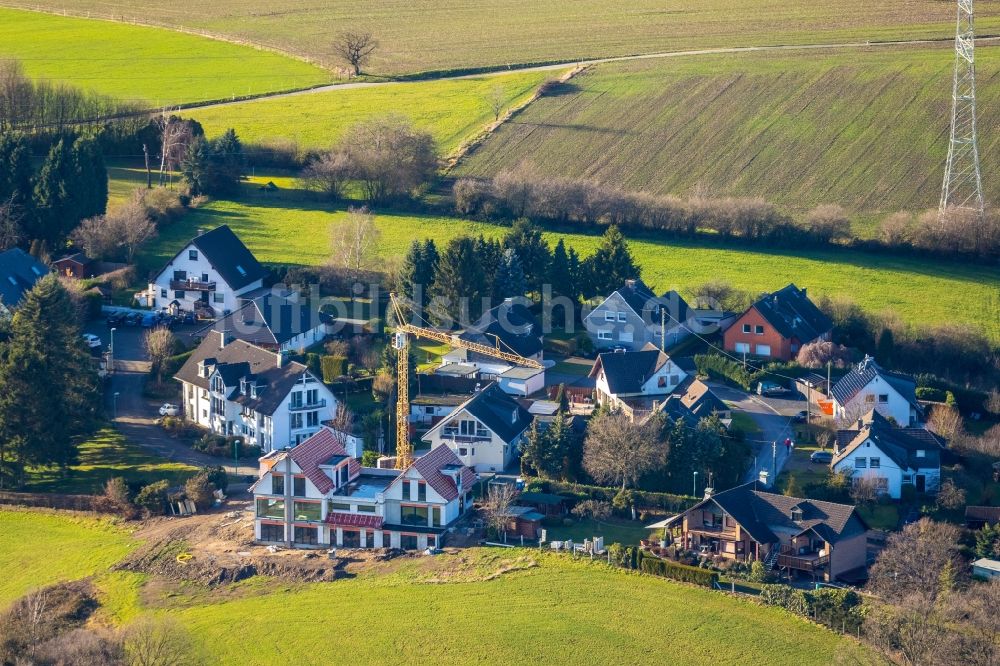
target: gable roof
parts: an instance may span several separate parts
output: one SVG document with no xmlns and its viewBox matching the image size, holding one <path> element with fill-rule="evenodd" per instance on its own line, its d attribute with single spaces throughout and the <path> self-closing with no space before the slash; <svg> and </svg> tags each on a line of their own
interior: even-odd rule
<svg viewBox="0 0 1000 666">
<path fill-rule="evenodd" d="M 670 356 L 650 344 L 639 351 L 609 352 L 600 354 L 588 376 L 596 378 L 603 369 L 611 393 L 618 394 L 640 393 L 643 384 L 666 364 L 670 361 Z"/>
<path fill-rule="evenodd" d="M 442 445 L 435 448 L 426 454 L 417 458 L 413 461 L 412 466 L 435 492 L 447 501 L 454 499 L 459 495 L 458 488 L 452 477 L 445 473 L 446 469 L 456 472 L 465 491 L 471 490 L 476 481 L 475 472 L 470 468 L 462 464 L 456 454 L 447 446 Z"/>
<path fill-rule="evenodd" d="M 209 389 L 209 378 L 200 376 L 198 369 L 201 362 L 214 367 L 213 372 L 218 372 L 223 378 L 227 386 L 238 386 L 241 377 L 255 382 L 259 388 L 256 398 L 239 393 L 237 388 L 227 398 L 261 413 L 270 415 L 274 413 L 299 378 L 309 370 L 303 364 L 295 362 L 283 362 L 279 368 L 277 354 L 241 340 L 233 340 L 222 346 L 223 334 L 218 331 L 211 331 L 174 376 L 179 381 L 186 382 L 205 389 Z"/>
<path fill-rule="evenodd" d="M 807 296 L 805 289 L 799 289 L 792 283 L 779 290 L 763 296 L 751 306 L 774 328 L 785 338 L 796 339 L 805 344 L 830 331 L 833 327 L 832 322 Z"/>
<path fill-rule="evenodd" d="M 501 351 L 512 352 L 524 357 L 532 357 L 542 350 L 542 334 L 536 318 L 524 304 L 516 302 L 504 302 L 484 313 L 474 326 L 459 334 L 461 339 L 494 347 L 499 347 Z M 472 356 L 480 356 L 473 352 Z"/>
<path fill-rule="evenodd" d="M 755 483 L 751 482 L 717 494 L 691 508 L 689 512 L 713 502 L 731 516 L 759 543 L 775 543 L 779 541 L 775 531 L 793 532 L 797 534 L 811 529 L 830 544 L 865 533 L 869 527 L 857 513 L 854 506 L 816 500 L 791 497 L 754 490 Z M 802 520 L 796 521 L 791 520 L 792 508 L 802 509 Z"/>
<path fill-rule="evenodd" d="M 95 262 L 90 258 L 84 252 L 75 252 L 61 257 L 51 262 L 55 265 L 68 262 L 78 264 L 82 266 L 87 266 Z"/>
<path fill-rule="evenodd" d="M 34 258 L 19 248 L 12 248 L 0 253 L 0 303 L 7 308 L 13 308 L 19 305 L 25 293 L 31 289 L 37 281 L 49 273 L 49 269 Z"/>
<path fill-rule="evenodd" d="M 730 409 L 722 400 L 717 397 L 705 383 L 697 379 L 693 379 L 683 387 L 684 392 L 680 397 L 680 403 L 698 417 L 707 417 L 716 412 L 725 412 Z"/>
<path fill-rule="evenodd" d="M 223 225 L 210 231 L 203 233 L 191 240 L 189 244 L 196 247 L 232 289 L 237 290 L 265 277 L 268 273 L 228 225 Z M 175 255 L 168 264 L 172 263 L 182 253 L 188 250 L 188 245 Z"/>
<path fill-rule="evenodd" d="M 626 280 L 624 285 L 608 296 L 605 301 L 616 292 L 636 314 L 641 316 L 644 311 L 658 312 L 660 307 L 666 308 L 669 318 L 668 325 L 684 322 L 688 319 L 690 307 L 677 291 L 671 290 L 658 297 L 642 280 L 637 278 L 633 280 Z M 592 316 L 593 312 L 586 317 Z"/>
<path fill-rule="evenodd" d="M 915 395 L 916 382 L 908 376 L 887 371 L 882 368 L 869 355 L 855 366 L 831 388 L 831 394 L 838 404 L 846 405 L 873 380 L 877 377 L 881 378 L 914 407 L 921 413 L 923 409 Z"/>
<path fill-rule="evenodd" d="M 255 298 L 243 300 L 241 305 L 234 311 L 200 329 L 196 334 L 200 334 L 209 329 L 227 333 L 232 337 L 257 345 L 279 346 L 298 335 L 309 331 L 323 323 L 326 317 L 313 308 L 309 300 L 296 294 L 266 293 Z"/>
<path fill-rule="evenodd" d="M 841 430 L 837 432 L 838 451 L 831 463 L 833 467 L 863 444 L 870 441 L 902 470 L 940 467 L 940 454 L 945 442 L 925 428 L 895 427 L 884 416 L 873 410 L 862 419 L 861 427 L 853 430 Z M 917 451 L 923 451 L 924 456 L 918 456 Z"/>
<path fill-rule="evenodd" d="M 531 414 L 515 400 L 501 389 L 496 382 L 492 382 L 453 410 L 423 436 L 426 441 L 432 433 L 442 428 L 456 414 L 464 410 L 482 423 L 502 440 L 509 443 L 513 441 L 528 428 L 533 418 Z"/>
<path fill-rule="evenodd" d="M 324 428 L 297 445 L 287 451 L 287 455 L 298 465 L 304 475 L 315 485 L 319 492 L 325 494 L 334 487 L 333 481 L 320 467 L 335 457 L 348 457 L 347 452 L 331 432 Z"/>
</svg>

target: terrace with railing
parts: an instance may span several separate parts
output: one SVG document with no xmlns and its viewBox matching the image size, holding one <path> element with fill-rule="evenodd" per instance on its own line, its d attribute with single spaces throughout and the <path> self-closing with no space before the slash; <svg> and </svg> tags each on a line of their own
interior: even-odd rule
<svg viewBox="0 0 1000 666">
<path fill-rule="evenodd" d="M 782 546 L 779 553 L 776 566 L 806 571 L 815 571 L 821 569 L 829 564 L 829 554 L 825 551 L 821 552 L 815 550 L 803 552 L 796 548 L 789 546 Z"/>
</svg>

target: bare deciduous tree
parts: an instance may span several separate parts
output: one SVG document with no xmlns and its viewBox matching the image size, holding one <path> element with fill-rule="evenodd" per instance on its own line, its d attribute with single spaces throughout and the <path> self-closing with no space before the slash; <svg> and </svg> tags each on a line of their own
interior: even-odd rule
<svg viewBox="0 0 1000 666">
<path fill-rule="evenodd" d="M 959 509 L 966 504 L 966 493 L 964 489 L 958 487 L 952 479 L 946 479 L 941 485 L 936 500 L 936 504 L 940 507 L 951 510 Z"/>
<path fill-rule="evenodd" d="M 894 603 L 913 597 L 934 601 L 940 592 L 940 578 L 946 567 L 956 565 L 959 532 L 958 527 L 924 518 L 904 527 L 902 531 L 890 535 L 884 548 L 870 571 L 870 585 L 877 594 Z"/>
<path fill-rule="evenodd" d="M 350 159 L 352 177 L 360 183 L 367 202 L 376 203 L 410 195 L 434 177 L 438 162 L 434 139 L 429 133 L 414 129 L 406 117 L 392 114 L 360 122 L 347 130 L 339 147 Z"/>
<path fill-rule="evenodd" d="M 859 504 L 872 504 L 878 499 L 879 495 L 878 477 L 874 474 L 870 472 L 859 478 L 853 479 L 850 495 L 853 500 Z"/>
<path fill-rule="evenodd" d="M 143 616 L 125 629 L 123 644 L 127 660 L 130 666 L 184 666 L 194 663 L 193 647 L 188 634 L 182 625 L 173 618 Z"/>
<path fill-rule="evenodd" d="M 503 86 L 497 85 L 490 90 L 485 99 L 488 107 L 494 116 L 494 121 L 497 122 L 506 105 L 506 96 Z"/>
<path fill-rule="evenodd" d="M 940 436 L 948 440 L 953 440 L 956 436 L 960 436 L 964 430 L 963 420 L 958 410 L 952 406 L 939 404 L 933 406 L 930 412 L 927 425 L 930 430 Z"/>
<path fill-rule="evenodd" d="M 344 187 L 351 176 L 351 161 L 346 154 L 338 150 L 333 150 L 319 156 L 308 163 L 303 170 L 301 178 L 302 183 L 305 188 L 319 193 L 325 198 L 332 200 L 340 199 L 343 194 Z"/>
<path fill-rule="evenodd" d="M 161 147 L 159 177 L 159 185 L 164 185 L 167 170 L 179 167 L 187 151 L 189 145 L 194 138 L 194 125 L 190 122 L 168 113 L 165 108 L 157 119 L 157 124 L 160 130 L 161 140 Z"/>
<path fill-rule="evenodd" d="M 830 243 L 837 240 L 851 237 L 851 226 L 850 219 L 847 213 L 841 206 L 834 204 L 824 204 L 815 208 L 807 214 L 805 222 L 809 233 L 818 241 L 824 243 Z"/>
<path fill-rule="evenodd" d="M 367 64 L 378 45 L 371 32 L 344 31 L 333 42 L 333 52 L 353 69 L 354 76 L 361 75 L 361 68 Z"/>
<path fill-rule="evenodd" d="M 93 217 L 83 221 L 73 232 L 71 236 L 74 242 L 81 247 L 90 258 L 98 259 L 116 257 L 124 258 L 127 263 L 131 263 L 136 253 L 141 246 L 156 235 L 156 228 L 149 217 L 145 203 L 143 190 L 135 190 L 130 198 L 123 204 L 105 215 Z"/>
<path fill-rule="evenodd" d="M 510 508 L 517 495 L 517 490 L 513 485 L 505 483 L 494 483 L 489 486 L 482 508 L 486 524 L 489 532 L 500 538 L 504 536 L 510 516 Z"/>
<path fill-rule="evenodd" d="M 331 432 L 335 441 L 343 448 L 348 450 L 349 441 L 354 431 L 355 418 L 353 412 L 341 401 L 338 405 L 336 413 L 331 423 Z"/>
<path fill-rule="evenodd" d="M 143 339 L 143 346 L 151 362 L 153 372 L 157 375 L 157 383 L 162 382 L 162 367 L 165 360 L 174 353 L 176 342 L 175 336 L 169 329 L 162 327 L 157 327 L 146 332 Z"/>
<path fill-rule="evenodd" d="M 619 410 L 598 414 L 591 420 L 584 444 L 583 467 L 597 482 L 618 486 L 623 489 L 636 484 L 642 475 L 665 463 L 665 449 L 658 436 L 660 421 L 654 418 L 643 424 L 637 424 Z"/>
<path fill-rule="evenodd" d="M 350 207 L 344 222 L 335 226 L 332 235 L 333 256 L 330 263 L 336 267 L 345 269 L 352 280 L 356 280 L 362 272 L 374 266 L 377 258 L 377 246 L 381 235 L 375 223 L 375 216 L 365 207 L 358 208 Z"/>
<path fill-rule="evenodd" d="M 851 353 L 845 346 L 837 344 L 831 341 L 815 341 L 802 346 L 795 359 L 800 365 L 810 368 L 825 368 L 828 363 L 832 363 L 833 367 L 844 368 L 850 363 Z"/>
</svg>

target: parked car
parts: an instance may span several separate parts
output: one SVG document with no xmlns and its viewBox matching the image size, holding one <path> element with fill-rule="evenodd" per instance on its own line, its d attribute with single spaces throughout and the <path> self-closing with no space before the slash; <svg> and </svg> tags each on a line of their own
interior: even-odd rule
<svg viewBox="0 0 1000 666">
<path fill-rule="evenodd" d="M 159 324 L 159 319 L 157 315 L 153 313 L 147 313 L 142 316 L 141 323 L 142 327 L 147 328 L 151 328 Z"/>
<path fill-rule="evenodd" d="M 116 327 L 123 324 L 125 317 L 126 319 L 127 313 L 115 312 L 106 317 L 106 322 L 109 327 Z"/>
<path fill-rule="evenodd" d="M 97 335 L 88 333 L 85 333 L 81 336 L 89 348 L 94 349 L 100 348 L 102 345 L 101 339 Z"/>
<path fill-rule="evenodd" d="M 137 326 L 141 324 L 143 316 L 141 313 L 133 312 L 134 313 L 129 313 L 124 317 L 123 322 L 126 326 Z"/>
<path fill-rule="evenodd" d="M 809 413 L 805 410 L 801 410 L 792 417 L 793 423 L 804 423 L 808 421 Z"/>
<path fill-rule="evenodd" d="M 162 416 L 177 416 L 180 412 L 178 405 L 168 403 L 164 403 L 159 409 L 159 414 Z"/>
<path fill-rule="evenodd" d="M 787 395 L 791 393 L 790 390 L 780 385 L 773 382 L 760 382 L 757 387 L 757 394 L 762 396 L 771 397 L 775 397 Z"/>
<path fill-rule="evenodd" d="M 810 462 L 817 464 L 831 464 L 834 455 L 828 451 L 815 451 L 810 456 Z"/>
</svg>

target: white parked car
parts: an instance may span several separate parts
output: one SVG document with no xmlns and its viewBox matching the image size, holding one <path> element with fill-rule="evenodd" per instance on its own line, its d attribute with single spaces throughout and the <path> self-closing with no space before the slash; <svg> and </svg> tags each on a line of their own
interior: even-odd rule
<svg viewBox="0 0 1000 666">
<path fill-rule="evenodd" d="M 179 407 L 174 404 L 164 403 L 159 409 L 159 414 L 162 416 L 177 416 L 179 413 Z"/>
<path fill-rule="evenodd" d="M 96 335 L 88 333 L 82 335 L 83 339 L 89 347 L 93 349 L 101 347 L 102 345 L 101 339 Z"/>
</svg>

